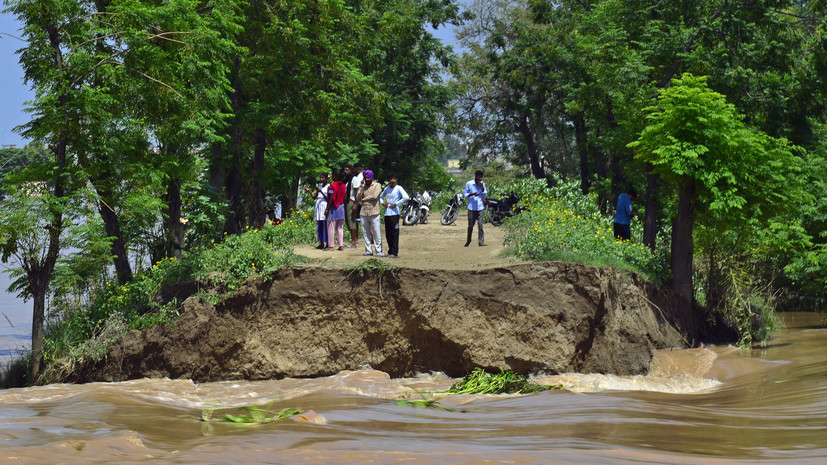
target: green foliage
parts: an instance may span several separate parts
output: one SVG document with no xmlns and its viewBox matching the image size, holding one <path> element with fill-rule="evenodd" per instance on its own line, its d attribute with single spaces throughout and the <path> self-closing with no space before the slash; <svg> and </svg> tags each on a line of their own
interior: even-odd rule
<svg viewBox="0 0 827 465">
<path fill-rule="evenodd" d="M 159 295 L 164 286 L 192 279 L 196 279 L 229 292 L 236 290 L 246 279 L 269 275 L 280 268 L 303 260 L 292 253 L 292 245 L 300 242 L 313 243 L 315 226 L 311 216 L 297 212 L 278 225 L 270 225 L 260 230 L 250 228 L 244 235 L 228 235 L 224 242 L 184 253 L 181 259 L 165 258 L 135 276 L 133 280 L 124 284 L 92 279 L 85 284 L 91 288 L 74 289 L 90 297 L 72 299 L 65 295 L 58 301 L 46 330 L 44 358 L 51 367 L 50 380 L 62 380 L 80 361 L 95 360 L 104 355 L 108 344 L 118 339 L 130 329 L 142 329 L 152 325 L 172 323 L 178 316 L 178 301 L 162 302 Z M 64 280 L 63 291 L 68 293 L 72 289 L 68 280 Z"/>
<path fill-rule="evenodd" d="M 249 426 L 258 426 L 282 420 L 302 413 L 302 410 L 298 408 L 285 408 L 278 411 L 271 410 L 275 400 L 272 400 L 263 408 L 254 405 L 241 407 L 240 410 L 247 413 L 239 415 L 235 415 L 227 413 L 221 418 L 212 418 L 217 406 L 216 404 L 205 405 L 202 409 L 201 420 L 205 422 L 221 422 Z"/>
<path fill-rule="evenodd" d="M 32 384 L 29 380 L 31 373 L 30 361 L 31 359 L 30 354 L 24 353 L 7 361 L 5 366 L 0 366 L 0 389 L 21 388 Z"/>
<path fill-rule="evenodd" d="M 611 265 L 643 273 L 656 282 L 662 282 L 667 278 L 666 251 L 660 250 L 653 252 L 640 242 L 640 227 L 636 225 L 633 232 L 634 241 L 619 241 L 614 238 L 612 219 L 600 213 L 595 198 L 581 193 L 577 181 L 557 180 L 557 185 L 551 189 L 545 188 L 542 179 L 504 187 L 508 190 L 520 190 L 525 193 L 525 204 L 529 210 L 507 220 L 504 225 L 509 231 L 506 240 L 507 252 L 522 258 L 535 261 L 554 260 L 572 261 L 601 266 Z"/>
<path fill-rule="evenodd" d="M 29 165 L 47 163 L 51 155 L 46 148 L 39 144 L 35 143 L 31 143 L 22 148 L 8 148 L 0 149 L 0 177 L 4 177 L 8 173 L 21 170 Z M 0 199 L 5 195 L 5 191 L 1 185 L 5 183 L 0 183 Z"/>
<path fill-rule="evenodd" d="M 292 245 L 299 243 L 314 243 L 315 223 L 312 218 L 312 213 L 296 212 L 277 225 L 268 225 L 261 229 L 249 228 L 241 235 L 226 235 L 224 241 L 205 251 L 194 250 L 191 257 L 182 258 L 186 263 L 192 266 L 191 272 L 194 277 L 215 286 L 220 286 L 232 291 L 236 289 L 248 278 L 268 275 L 272 272 L 286 265 L 298 262 L 302 259 L 292 253 Z"/>
<path fill-rule="evenodd" d="M 458 410 L 441 406 L 437 399 L 426 397 L 425 393 L 418 391 L 415 392 L 421 397 L 417 399 L 409 397 L 395 400 L 397 405 L 415 408 L 432 408 L 446 411 L 455 412 Z"/>
<path fill-rule="evenodd" d="M 349 275 L 356 275 L 360 277 L 369 276 L 374 276 L 381 277 L 388 272 L 392 273 L 397 267 L 384 260 L 380 260 L 372 257 L 356 265 L 350 266 L 345 266 L 344 271 Z"/>
<path fill-rule="evenodd" d="M 799 183 L 801 162 L 793 154 L 794 149 L 785 140 L 775 139 L 746 127 L 739 119 L 733 105 L 727 103 L 725 97 L 709 89 L 706 84 L 707 78 L 684 74 L 682 78 L 674 81 L 672 87 L 662 90 L 657 106 L 647 108 L 649 123 L 636 141 L 627 145 L 637 150 L 637 158 L 652 164 L 663 179 L 676 187 L 689 178 L 696 189 L 697 207 L 703 212 L 709 211 L 713 218 L 726 217 L 728 223 L 735 222 L 733 215 L 758 217 L 769 213 L 773 205 L 790 202 L 803 197 Z"/>
<path fill-rule="evenodd" d="M 748 347 L 754 343 L 764 344 L 776 333 L 784 328 L 783 320 L 775 310 L 775 299 L 773 295 L 769 295 L 767 288 L 759 288 L 758 280 L 748 270 L 732 268 L 722 277 L 726 287 L 726 294 L 723 305 L 718 309 L 725 321 L 737 329 L 739 336 L 738 345 L 742 347 Z"/>
<path fill-rule="evenodd" d="M 502 371 L 498 374 L 491 374 L 478 367 L 460 381 L 451 386 L 445 393 L 450 394 L 525 394 L 541 392 L 547 390 L 562 389 L 561 385 L 539 385 L 530 383 L 526 378 L 511 371 Z"/>
</svg>

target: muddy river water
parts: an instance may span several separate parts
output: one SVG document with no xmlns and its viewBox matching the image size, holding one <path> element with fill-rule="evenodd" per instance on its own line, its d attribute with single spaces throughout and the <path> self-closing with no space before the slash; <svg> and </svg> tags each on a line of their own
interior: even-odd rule
<svg viewBox="0 0 827 465">
<path fill-rule="evenodd" d="M 382 372 L 366 369 L 325 378 L 195 384 L 187 380 L 150 379 L 111 384 L 57 385 L 0 391 L 0 463 L 27 464 L 143 463 L 209 464 L 386 463 L 447 464 L 505 463 L 520 464 L 687 464 L 756 463 L 827 464 L 827 333 L 818 314 L 787 313 L 787 329 L 764 348 L 744 351 L 727 346 L 658 353 L 648 377 L 618 377 L 602 375 L 533 376 L 535 382 L 564 384 L 564 390 L 517 396 L 438 396 L 441 405 L 455 410 L 398 406 L 394 399 L 406 396 L 418 397 L 415 391 L 441 391 L 455 381 L 437 373 L 410 379 L 391 379 Z M 306 413 L 294 418 L 260 426 L 237 426 L 200 420 L 203 407 L 213 405 L 217 417 L 239 406 L 265 405 L 275 399 L 272 408 L 299 407 Z"/>
</svg>

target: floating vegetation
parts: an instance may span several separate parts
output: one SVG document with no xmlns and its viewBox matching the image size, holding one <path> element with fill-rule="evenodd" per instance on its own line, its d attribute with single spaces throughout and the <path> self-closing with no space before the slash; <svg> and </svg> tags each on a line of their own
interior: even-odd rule
<svg viewBox="0 0 827 465">
<path fill-rule="evenodd" d="M 395 402 L 399 405 L 416 408 L 434 408 L 454 412 L 458 410 L 441 406 L 438 400 L 433 398 L 427 398 L 424 393 L 417 391 L 415 392 L 420 395 L 421 398 L 417 399 L 405 398 L 399 399 Z"/>
<path fill-rule="evenodd" d="M 226 414 L 221 418 L 213 418 L 213 414 L 216 409 L 216 404 L 206 405 L 202 408 L 202 414 L 201 419 L 205 422 L 222 422 L 235 424 L 255 426 L 275 422 L 302 413 L 302 410 L 297 408 L 285 408 L 279 411 L 272 410 L 272 406 L 275 401 L 271 401 L 266 407 L 250 406 L 241 407 L 240 410 L 247 413 L 240 415 Z"/>
<path fill-rule="evenodd" d="M 558 389 L 562 389 L 562 385 L 542 385 L 531 383 L 523 376 L 516 374 L 512 371 L 502 371 L 498 374 L 491 374 L 478 367 L 458 382 L 454 384 L 444 393 L 453 394 L 526 394 Z"/>
</svg>

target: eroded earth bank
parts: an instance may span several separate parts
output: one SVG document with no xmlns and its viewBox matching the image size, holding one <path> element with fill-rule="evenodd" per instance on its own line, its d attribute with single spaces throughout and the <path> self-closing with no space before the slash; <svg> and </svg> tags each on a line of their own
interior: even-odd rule
<svg viewBox="0 0 827 465">
<path fill-rule="evenodd" d="M 300 267 L 281 271 L 271 280 L 249 280 L 237 294 L 215 306 L 193 296 L 184 301 L 181 315 L 174 325 L 163 325 L 129 333 L 123 340 L 110 346 L 106 358 L 79 371 L 77 381 L 118 381 L 146 377 L 188 378 L 198 382 L 241 379 L 254 380 L 287 377 L 320 377 L 368 366 L 396 377 L 412 376 L 419 372 L 441 371 L 451 376 L 462 376 L 476 367 L 520 372 L 641 374 L 647 371 L 654 349 L 687 347 L 694 338 L 695 323 L 681 313 L 669 295 L 632 273 L 572 263 L 550 262 L 514 265 L 476 270 L 435 270 L 404 268 L 361 276 L 338 269 L 319 267 Z M 191 282 L 174 290 L 181 298 L 198 286 Z"/>
</svg>

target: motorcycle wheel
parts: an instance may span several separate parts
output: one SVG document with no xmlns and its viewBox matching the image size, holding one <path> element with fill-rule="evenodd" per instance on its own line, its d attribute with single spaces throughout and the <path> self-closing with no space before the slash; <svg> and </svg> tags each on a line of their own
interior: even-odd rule
<svg viewBox="0 0 827 465">
<path fill-rule="evenodd" d="M 410 226 L 416 224 L 419 219 L 419 211 L 414 208 L 409 208 L 405 213 L 403 220 L 404 225 Z"/>
<path fill-rule="evenodd" d="M 420 223 L 423 224 L 427 224 L 428 220 L 428 212 L 426 211 L 420 211 L 419 220 Z"/>
<path fill-rule="evenodd" d="M 502 225 L 503 217 L 498 213 L 493 213 L 490 217 L 491 224 L 496 227 L 498 227 Z"/>
<path fill-rule="evenodd" d="M 453 209 L 445 209 L 442 214 L 440 220 L 441 225 L 445 225 L 445 226 L 453 224 L 456 221 L 458 214 L 457 210 Z"/>
</svg>

